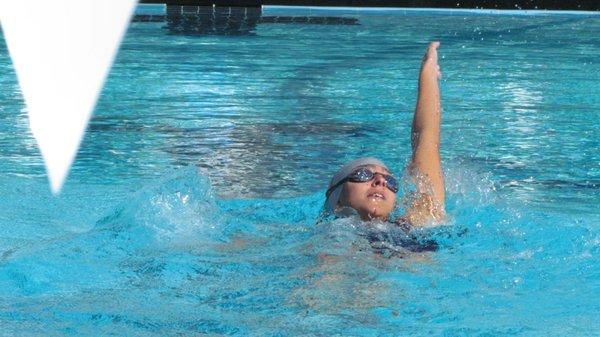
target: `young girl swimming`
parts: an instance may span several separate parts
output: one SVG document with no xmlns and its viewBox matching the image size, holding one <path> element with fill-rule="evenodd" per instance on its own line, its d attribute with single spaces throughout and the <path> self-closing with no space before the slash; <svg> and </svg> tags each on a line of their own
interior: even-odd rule
<svg viewBox="0 0 600 337">
<path fill-rule="evenodd" d="M 438 81 L 441 75 L 438 63 L 437 49 L 440 42 L 431 42 L 422 61 L 419 78 L 418 97 L 412 125 L 412 159 L 408 169 L 410 174 L 417 181 L 417 191 L 404 216 L 394 220 L 398 224 L 407 228 L 442 222 L 445 216 L 444 205 L 445 199 L 444 182 L 439 152 L 440 136 L 440 122 L 441 108 Z M 357 213 L 364 221 L 375 219 L 390 221 L 389 216 L 395 206 L 397 193 L 399 189 L 398 183 L 384 163 L 375 158 L 361 158 L 345 164 L 332 178 L 327 191 L 324 208 L 326 213 L 341 216 Z"/>
</svg>

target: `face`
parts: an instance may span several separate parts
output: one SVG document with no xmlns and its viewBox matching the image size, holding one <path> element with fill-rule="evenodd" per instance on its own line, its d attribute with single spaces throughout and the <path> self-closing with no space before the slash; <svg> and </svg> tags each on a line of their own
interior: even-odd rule
<svg viewBox="0 0 600 337">
<path fill-rule="evenodd" d="M 389 171 L 382 167 L 377 165 L 366 165 L 367 168 L 376 173 L 374 179 L 366 182 L 349 182 L 344 183 L 342 192 L 340 198 L 340 205 L 350 207 L 356 210 L 363 220 L 378 219 L 386 219 L 392 211 L 394 207 L 396 199 L 396 194 L 389 190 L 386 185 L 386 181 L 382 175 L 390 175 Z"/>
</svg>

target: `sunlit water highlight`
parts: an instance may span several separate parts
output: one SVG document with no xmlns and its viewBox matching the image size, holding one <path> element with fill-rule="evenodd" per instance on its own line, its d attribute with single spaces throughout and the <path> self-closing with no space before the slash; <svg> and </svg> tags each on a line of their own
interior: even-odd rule
<svg viewBox="0 0 600 337">
<path fill-rule="evenodd" d="M 592 336 L 598 332 L 600 217 L 600 95 L 600 19 L 594 15 L 494 16 L 428 12 L 326 11 L 275 8 L 264 14 L 350 16 L 359 18 L 360 26 L 259 25 L 253 36 L 169 36 L 160 23 L 134 23 L 130 28 L 61 197 L 53 198 L 49 191 L 41 159 L 28 129 L 25 110 L 4 42 L 0 40 L 0 247 L 0 332 L 7 336 L 109 335 L 132 336 L 198 335 L 277 336 L 287 335 L 394 336 L 500 336 Z M 325 187 L 332 173 L 346 160 L 365 155 L 380 157 L 400 175 L 410 153 L 409 136 L 419 63 L 426 42 L 441 39 L 442 86 L 444 111 L 442 150 L 447 183 L 449 224 L 416 232 L 409 238 L 398 229 L 382 223 L 363 224 L 351 218 L 318 223 Z M 397 242 L 436 240 L 438 251 L 413 253 Z M 368 237 L 383 236 L 388 247 L 380 254 L 374 253 Z"/>
</svg>

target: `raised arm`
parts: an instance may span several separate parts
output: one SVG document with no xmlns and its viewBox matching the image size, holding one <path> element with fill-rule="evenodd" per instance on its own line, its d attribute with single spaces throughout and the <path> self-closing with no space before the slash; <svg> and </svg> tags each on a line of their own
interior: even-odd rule
<svg viewBox="0 0 600 337">
<path fill-rule="evenodd" d="M 416 226 L 443 221 L 445 216 L 444 207 L 445 198 L 444 181 L 439 151 L 440 143 L 440 128 L 441 112 L 440 93 L 438 82 L 441 75 L 438 64 L 437 48 L 440 42 L 432 42 L 429 46 L 422 63 L 419 78 L 418 97 L 412 125 L 412 159 L 409 169 L 412 177 L 416 178 L 417 190 L 413 200 L 407 211 L 406 218 L 411 224 Z"/>
</svg>

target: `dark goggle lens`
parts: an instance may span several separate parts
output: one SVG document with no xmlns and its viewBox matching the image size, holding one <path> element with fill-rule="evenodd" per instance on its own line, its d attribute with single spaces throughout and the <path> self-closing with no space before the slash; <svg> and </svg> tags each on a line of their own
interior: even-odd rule
<svg viewBox="0 0 600 337">
<path fill-rule="evenodd" d="M 371 180 L 374 178 L 374 174 L 371 170 L 364 168 L 360 168 L 351 173 L 348 177 L 348 180 L 352 182 L 366 182 Z"/>
<path fill-rule="evenodd" d="M 399 189 L 397 180 L 393 177 L 389 175 L 384 176 L 384 177 L 386 180 L 386 184 L 389 190 L 390 189 L 393 193 L 397 193 Z"/>
<path fill-rule="evenodd" d="M 348 176 L 348 180 L 352 182 L 366 182 L 371 180 L 375 178 L 375 173 L 370 170 L 366 168 L 360 168 L 352 173 Z M 398 193 L 398 183 L 396 179 L 390 175 L 382 175 L 386 181 L 386 185 L 391 192 Z"/>
</svg>

